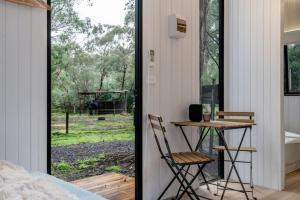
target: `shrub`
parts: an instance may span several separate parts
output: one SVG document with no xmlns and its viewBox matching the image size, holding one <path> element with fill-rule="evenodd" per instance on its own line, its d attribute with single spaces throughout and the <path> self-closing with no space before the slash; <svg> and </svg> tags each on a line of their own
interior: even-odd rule
<svg viewBox="0 0 300 200">
<path fill-rule="evenodd" d="M 79 168 L 82 169 L 84 169 L 94 165 L 96 163 L 104 159 L 105 158 L 105 154 L 99 154 L 93 157 L 88 158 L 81 160 L 77 161 L 78 165 L 79 163 Z"/>
<path fill-rule="evenodd" d="M 121 172 L 122 171 L 122 167 L 120 166 L 112 166 L 108 167 L 104 170 L 111 172 Z"/>
<path fill-rule="evenodd" d="M 62 162 L 58 163 L 56 167 L 57 167 L 58 170 L 63 171 L 70 171 L 72 168 L 72 166 L 66 162 Z"/>
</svg>

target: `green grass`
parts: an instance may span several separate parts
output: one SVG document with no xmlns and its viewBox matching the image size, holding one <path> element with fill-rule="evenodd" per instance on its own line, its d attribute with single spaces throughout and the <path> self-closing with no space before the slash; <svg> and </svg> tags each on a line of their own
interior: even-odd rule
<svg viewBox="0 0 300 200">
<path fill-rule="evenodd" d="M 79 166 L 79 169 L 85 169 L 95 165 L 98 162 L 104 159 L 105 159 L 105 154 L 99 154 L 96 156 L 87 158 L 82 160 L 78 160 L 76 164 L 76 166 Z"/>
<path fill-rule="evenodd" d="M 55 164 L 55 166 L 54 167 L 61 171 L 66 171 L 64 172 L 70 171 L 74 168 L 68 163 L 63 161 L 64 162 L 62 162 Z"/>
<path fill-rule="evenodd" d="M 63 113 L 52 113 L 52 146 L 61 146 L 78 144 L 87 143 L 108 142 L 115 141 L 130 141 L 134 140 L 134 136 L 133 115 L 103 115 L 107 119 L 103 121 L 97 121 L 98 116 L 82 115 L 70 115 L 69 133 L 67 135 L 65 132 L 65 117 Z"/>
<path fill-rule="evenodd" d="M 82 131 L 76 132 L 78 131 L 72 131 L 68 134 L 64 134 L 54 133 L 52 139 L 52 145 L 55 146 L 61 146 L 78 144 L 85 143 L 109 142 L 114 141 L 129 141 L 134 140 L 134 134 L 131 133 L 134 131 L 129 129 L 125 130 L 120 129 L 118 130 L 96 131 Z"/>
<path fill-rule="evenodd" d="M 117 173 L 122 171 L 122 167 L 120 166 L 114 165 L 116 166 L 111 166 L 106 168 L 105 170 L 109 172 L 116 172 Z"/>
</svg>

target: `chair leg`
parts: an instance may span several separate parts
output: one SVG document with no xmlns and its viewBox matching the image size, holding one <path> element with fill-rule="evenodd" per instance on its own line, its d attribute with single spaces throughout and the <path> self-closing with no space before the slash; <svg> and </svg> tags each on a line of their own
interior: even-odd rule
<svg viewBox="0 0 300 200">
<path fill-rule="evenodd" d="M 175 167 L 177 171 L 177 174 L 176 172 L 171 165 L 171 164 L 166 161 L 167 164 L 175 176 L 175 177 L 183 188 L 183 189 L 187 191 L 187 189 L 190 189 L 193 195 L 197 195 L 196 194 L 191 187 L 186 187 L 183 183 L 184 180 L 188 186 L 188 182 L 184 177 L 180 169 L 176 164 Z M 187 193 L 191 200 L 192 199 L 193 199 L 190 193 L 188 191 Z M 179 177 L 179 174 L 183 179 L 182 181 Z"/>
<path fill-rule="evenodd" d="M 187 188 L 191 188 L 190 189 L 196 198 L 197 200 L 201 200 L 200 199 L 192 187 L 191 187 L 194 182 L 196 179 L 201 173 L 206 164 L 204 164 L 198 171 L 195 176 L 194 176 L 190 182 L 187 181 L 185 177 L 181 177 L 185 180 L 185 182 L 188 184 L 186 188 L 181 194 L 178 198 L 179 199 L 181 199 L 186 192 L 187 192 Z"/>
<path fill-rule="evenodd" d="M 244 186 L 244 184 L 243 184 L 240 176 L 236 166 L 235 163 L 237 159 L 240 149 L 245 137 L 247 130 L 247 128 L 246 128 L 242 136 L 242 138 L 240 142 L 238 147 L 238 151 L 236 153 L 235 157 L 233 158 L 228 148 L 228 146 L 224 137 L 218 130 L 217 132 L 218 134 L 222 140 L 226 149 L 226 151 L 230 159 L 231 163 L 232 166 L 231 166 L 228 177 L 227 177 L 224 189 L 222 194 L 221 199 L 223 199 L 226 191 L 226 189 L 228 185 L 229 180 L 233 171 L 234 170 L 237 176 L 239 182 L 242 188 L 243 192 L 245 195 L 247 200 L 249 200 L 249 198 Z"/>
<path fill-rule="evenodd" d="M 165 194 L 170 187 L 176 179 L 176 178 L 179 174 L 179 172 L 176 173 L 176 174 L 167 186 L 158 198 L 158 200 L 160 200 Z M 179 169 L 181 170 L 185 167 L 184 166 Z"/>
<path fill-rule="evenodd" d="M 191 199 L 193 199 L 191 195 L 196 196 L 194 197 L 198 200 L 200 200 L 196 193 L 189 183 L 191 183 L 186 179 L 186 175 L 185 177 L 184 175 L 180 170 L 179 172 L 178 179 L 180 184 L 183 188 L 184 189 L 180 195 L 176 197 L 176 200 L 180 200 L 186 192 L 187 194 L 190 198 Z M 194 179 L 200 174 L 198 174 L 192 179 Z M 175 167 L 178 171 L 178 167 L 176 166 Z M 188 192 L 189 189 L 191 192 L 191 194 Z M 180 180 L 179 176 L 180 174 L 181 178 Z M 186 183 L 186 187 L 185 185 Z M 180 190 L 179 191 L 180 193 Z"/>
<path fill-rule="evenodd" d="M 180 189 L 179 187 L 178 191 L 176 195 L 176 197 L 177 199 L 182 188 L 182 185 L 180 185 Z M 188 166 L 186 172 L 185 173 L 185 177 L 186 177 L 190 168 L 190 166 Z"/>
<path fill-rule="evenodd" d="M 203 172 L 204 171 L 201 171 L 201 175 L 207 187 L 207 190 L 210 191 L 210 188 L 208 183 Z"/>
</svg>

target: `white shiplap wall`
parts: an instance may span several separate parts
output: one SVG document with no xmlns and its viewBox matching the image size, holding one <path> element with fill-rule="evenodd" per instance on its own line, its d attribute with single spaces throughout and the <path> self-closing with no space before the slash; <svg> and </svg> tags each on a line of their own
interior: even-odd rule
<svg viewBox="0 0 300 200">
<path fill-rule="evenodd" d="M 282 123 L 282 107 L 283 103 L 282 92 L 282 79 L 283 75 L 281 65 L 281 0 L 253 0 L 249 1 L 241 0 L 229 0 L 225 2 L 225 68 L 225 109 L 233 111 L 254 111 L 256 115 L 255 118 L 257 125 L 253 130 L 253 144 L 257 147 L 258 151 L 254 158 L 254 175 L 256 184 L 280 190 L 283 186 L 284 163 L 282 150 L 283 146 Z M 247 167 L 241 165 L 239 168 L 244 178 L 248 177 L 249 172 Z M 233 133 L 230 137 L 231 144 L 237 143 L 239 135 Z M 248 159 L 245 155 L 240 155 L 241 158 Z"/>
<path fill-rule="evenodd" d="M 31 8 L 10 3 L 0 0 L 0 159 L 4 159 L 23 166 L 29 170 L 35 170 L 46 171 L 46 163 L 47 157 L 46 153 L 47 115 L 47 38 L 47 19 L 45 10 Z"/>
<path fill-rule="evenodd" d="M 144 200 L 151 200 L 157 198 L 159 194 L 165 187 L 169 181 L 170 172 L 165 163 L 161 161 L 154 139 L 152 131 L 149 127 L 146 114 L 155 112 L 162 115 L 169 134 L 170 141 L 174 150 L 186 149 L 186 146 L 179 134 L 178 129 L 169 124 L 170 121 L 179 120 L 188 118 L 188 105 L 192 103 L 199 103 L 199 0 L 144 0 L 143 11 L 143 23 L 144 67 L 144 92 L 144 129 L 143 133 L 144 141 L 143 151 L 144 179 Z M 186 37 L 178 40 L 171 40 L 168 36 L 168 15 L 175 13 L 186 17 L 188 28 Z M 149 68 L 149 55 L 148 53 L 150 49 L 155 50 L 155 60 L 153 69 Z M 156 77 L 156 83 L 149 84 L 148 79 L 149 74 Z M 191 130 L 187 130 L 189 138 L 196 137 L 197 133 L 191 134 Z"/>
</svg>

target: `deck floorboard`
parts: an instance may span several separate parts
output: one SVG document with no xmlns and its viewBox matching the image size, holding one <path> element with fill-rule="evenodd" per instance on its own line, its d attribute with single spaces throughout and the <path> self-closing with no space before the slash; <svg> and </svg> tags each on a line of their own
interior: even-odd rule
<svg viewBox="0 0 300 200">
<path fill-rule="evenodd" d="M 135 179 L 131 177 L 128 177 L 124 175 L 116 173 L 108 173 L 98 176 L 91 177 L 79 180 L 77 180 L 73 182 L 72 183 L 81 188 L 101 196 L 110 200 L 134 200 L 135 198 Z"/>
</svg>

